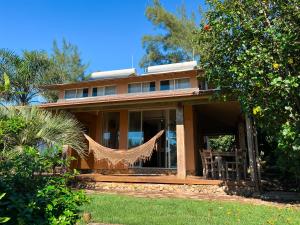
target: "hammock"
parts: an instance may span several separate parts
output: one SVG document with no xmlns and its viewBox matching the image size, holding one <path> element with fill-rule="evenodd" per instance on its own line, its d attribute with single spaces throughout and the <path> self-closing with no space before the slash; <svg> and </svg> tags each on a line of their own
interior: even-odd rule
<svg viewBox="0 0 300 225">
<path fill-rule="evenodd" d="M 157 150 L 156 146 L 156 142 L 158 138 L 160 138 L 164 131 L 165 130 L 162 130 L 159 132 L 153 137 L 150 140 L 143 144 L 133 148 L 126 150 L 128 149 L 113 149 L 103 146 L 96 142 L 86 134 L 85 137 L 88 140 L 89 144 L 89 152 L 93 152 L 94 158 L 95 161 L 106 160 L 112 165 L 116 165 L 120 162 L 131 166 L 132 165 L 136 162 L 140 160 L 145 161 L 151 158 L 154 149 Z"/>
</svg>

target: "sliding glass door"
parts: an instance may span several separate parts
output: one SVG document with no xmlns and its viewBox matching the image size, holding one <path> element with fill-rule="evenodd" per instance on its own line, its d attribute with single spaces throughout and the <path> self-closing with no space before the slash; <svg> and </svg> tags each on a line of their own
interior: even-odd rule
<svg viewBox="0 0 300 225">
<path fill-rule="evenodd" d="M 146 142 L 152 138 L 156 134 L 161 130 L 164 130 L 165 132 L 157 142 L 157 151 L 154 151 L 151 158 L 145 162 L 141 163 L 142 162 L 137 163 L 136 166 L 143 167 L 149 167 L 172 168 L 176 168 L 176 125 L 175 110 L 171 109 L 166 110 L 153 110 L 135 111 L 129 112 L 128 140 L 128 148 L 134 147 Z"/>
<path fill-rule="evenodd" d="M 103 127 L 101 138 L 102 138 L 102 142 L 101 143 L 105 146 L 110 148 L 117 149 L 119 148 L 119 129 L 120 117 L 120 113 L 118 112 L 103 112 L 103 118 L 102 129 Z"/>
</svg>

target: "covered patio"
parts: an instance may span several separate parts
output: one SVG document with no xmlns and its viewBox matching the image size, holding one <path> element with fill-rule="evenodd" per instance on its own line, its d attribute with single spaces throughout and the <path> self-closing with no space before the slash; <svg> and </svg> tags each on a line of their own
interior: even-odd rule
<svg viewBox="0 0 300 225">
<path fill-rule="evenodd" d="M 78 160 L 73 161 L 71 166 L 80 170 L 82 174 L 78 176 L 78 180 L 92 180 L 98 182 L 125 182 L 193 184 L 207 184 L 218 185 L 227 183 L 242 184 L 250 183 L 259 185 L 259 168 L 256 159 L 257 153 L 255 147 L 256 143 L 251 121 L 243 115 L 237 102 L 215 103 L 203 102 L 186 102 L 182 104 L 169 104 L 168 110 L 161 106 L 151 107 L 144 105 L 138 109 L 116 109 L 112 111 L 87 110 L 79 111 L 78 109 L 72 112 L 86 127 L 86 133 L 100 143 L 104 143 L 103 136 L 106 130 L 110 130 L 108 119 L 103 120 L 103 116 L 107 118 L 115 114 L 118 119 L 114 125 L 119 127 L 117 140 L 119 144 L 118 147 L 129 148 L 139 144 L 143 143 L 148 138 L 142 140 L 140 134 L 144 137 L 146 131 L 150 137 L 158 131 L 165 128 L 172 136 L 164 135 L 158 140 L 158 150 L 152 155 L 150 159 L 143 162 L 138 162 L 131 166 L 121 163 L 112 165 L 105 160 L 95 160 L 94 155 L 90 154 L 84 159 L 77 156 L 75 152 L 71 154 Z M 218 149 L 212 149 L 209 145 L 209 138 L 222 135 L 232 135 L 235 141 L 231 149 L 225 151 Z M 203 158 L 203 151 L 210 151 L 210 163 Z M 243 162 L 238 161 L 237 150 L 243 150 Z M 174 147 L 168 145 L 171 137 L 175 138 Z M 173 128 L 168 124 L 174 120 Z M 248 151 L 248 145 L 253 149 Z M 171 116 L 174 111 L 174 117 Z M 152 128 L 153 132 L 149 133 Z M 137 119 L 141 117 L 145 119 Z"/>
</svg>

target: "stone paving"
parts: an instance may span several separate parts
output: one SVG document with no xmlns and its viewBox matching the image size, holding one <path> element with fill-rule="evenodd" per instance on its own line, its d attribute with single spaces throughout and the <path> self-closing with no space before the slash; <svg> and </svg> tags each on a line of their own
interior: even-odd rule
<svg viewBox="0 0 300 225">
<path fill-rule="evenodd" d="M 260 196 L 248 190 L 242 192 L 249 197 L 244 197 L 236 195 L 231 195 L 227 193 L 234 193 L 236 192 L 228 191 L 227 187 L 223 186 L 220 187 L 216 185 L 181 185 L 159 184 L 145 184 L 123 183 L 114 183 L 98 182 L 96 183 L 92 183 L 86 184 L 85 189 L 88 194 L 100 193 L 104 193 L 119 194 L 133 196 L 137 197 L 158 198 L 181 198 L 201 200 L 216 201 L 229 201 L 234 202 L 249 203 L 257 205 L 270 205 L 280 207 L 293 207 L 300 208 L 300 204 L 290 204 L 274 202 L 262 200 L 259 198 Z"/>
</svg>

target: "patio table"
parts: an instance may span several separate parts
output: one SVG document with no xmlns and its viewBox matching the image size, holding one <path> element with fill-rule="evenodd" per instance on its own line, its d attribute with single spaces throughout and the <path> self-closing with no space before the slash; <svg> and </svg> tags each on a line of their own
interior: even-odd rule
<svg viewBox="0 0 300 225">
<path fill-rule="evenodd" d="M 224 166 L 223 164 L 224 158 L 233 157 L 235 157 L 235 153 L 233 152 L 222 152 L 212 151 L 212 155 L 217 163 L 219 178 L 224 178 L 223 173 L 222 175 L 222 171 L 224 171 Z"/>
</svg>

